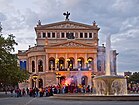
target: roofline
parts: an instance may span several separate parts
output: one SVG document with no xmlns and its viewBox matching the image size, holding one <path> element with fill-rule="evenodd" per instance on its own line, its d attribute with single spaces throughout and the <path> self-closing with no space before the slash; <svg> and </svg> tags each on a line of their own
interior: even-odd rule
<svg viewBox="0 0 139 105">
<path fill-rule="evenodd" d="M 62 21 L 60 22 L 52 23 L 44 25 L 37 25 L 37 27 L 33 27 L 36 29 L 34 30 L 38 29 L 42 30 L 43 29 L 47 29 L 48 27 L 48 30 L 59 29 L 60 29 L 62 28 L 57 28 L 49 29 L 50 26 L 53 26 L 64 23 L 69 23 L 78 24 L 80 26 L 81 25 L 82 26 L 89 27 L 88 30 L 90 29 L 99 30 L 100 28 L 96 26 L 95 28 L 95 26 L 82 23 L 70 21 Z M 72 30 L 76 28 L 69 28 L 71 29 L 67 28 L 63 28 L 65 29 L 69 29 L 69 30 L 73 29 Z M 76 30 L 79 30 L 80 28 L 78 29 L 77 27 Z M 86 28 L 85 30 L 87 30 Z M 82 29 L 83 28 L 81 28 L 81 29 Z M 64 29 L 62 29 L 62 30 L 63 30 Z"/>
</svg>

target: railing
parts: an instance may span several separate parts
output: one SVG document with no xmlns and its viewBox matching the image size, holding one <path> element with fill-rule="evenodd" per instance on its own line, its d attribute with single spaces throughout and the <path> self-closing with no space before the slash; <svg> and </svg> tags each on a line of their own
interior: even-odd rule
<svg viewBox="0 0 139 105">
<path fill-rule="evenodd" d="M 58 68 L 54 69 L 56 68 L 51 69 L 53 68 L 49 68 L 49 71 L 53 70 L 54 71 L 92 71 L 94 69 L 90 68 L 66 68 L 60 69 Z"/>
<path fill-rule="evenodd" d="M 85 68 L 66 68 L 64 69 L 58 69 L 58 71 L 89 71 L 93 69 Z"/>
</svg>

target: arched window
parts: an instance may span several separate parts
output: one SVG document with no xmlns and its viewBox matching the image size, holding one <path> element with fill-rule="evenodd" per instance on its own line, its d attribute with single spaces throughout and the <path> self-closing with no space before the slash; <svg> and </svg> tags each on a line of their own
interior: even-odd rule
<svg viewBox="0 0 139 105">
<path fill-rule="evenodd" d="M 39 82 L 38 86 L 39 85 L 38 87 L 40 88 L 43 87 L 43 81 L 40 77 Z"/>
<path fill-rule="evenodd" d="M 43 62 L 44 61 L 40 60 L 38 62 L 38 70 L 39 72 L 43 72 Z"/>
<path fill-rule="evenodd" d="M 35 72 L 35 61 L 32 61 L 32 72 Z"/>
<path fill-rule="evenodd" d="M 87 64 L 88 62 L 87 67 L 89 70 L 93 70 L 94 68 L 94 63 L 93 58 L 89 57 L 87 60 Z"/>
<path fill-rule="evenodd" d="M 63 70 L 65 67 L 65 59 L 64 58 L 60 58 L 59 61 L 59 70 Z"/>
<path fill-rule="evenodd" d="M 82 58 L 78 58 L 78 68 L 80 68 L 82 70 L 84 66 L 84 59 Z"/>
<path fill-rule="evenodd" d="M 74 58 L 69 58 L 67 62 L 68 62 L 68 67 L 71 71 L 73 69 L 75 61 Z"/>
<path fill-rule="evenodd" d="M 88 84 L 88 77 L 87 76 L 83 76 L 81 79 L 81 83 L 83 87 L 84 85 L 87 86 Z"/>
<path fill-rule="evenodd" d="M 55 70 L 55 60 L 52 56 L 50 59 L 49 57 L 49 70 Z"/>
</svg>

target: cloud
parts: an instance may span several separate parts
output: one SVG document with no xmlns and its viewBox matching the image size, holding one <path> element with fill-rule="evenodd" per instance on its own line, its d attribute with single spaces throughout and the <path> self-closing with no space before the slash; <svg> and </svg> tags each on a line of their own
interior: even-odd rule
<svg viewBox="0 0 139 105">
<path fill-rule="evenodd" d="M 109 34 L 113 35 L 112 36 L 112 48 L 116 49 L 119 53 L 118 58 L 118 67 L 119 71 L 129 70 L 136 70 L 139 68 L 137 62 L 139 62 L 139 54 L 138 56 L 139 48 L 138 49 L 139 42 L 139 30 L 138 32 L 139 26 L 139 17 L 138 13 L 139 9 L 139 0 L 84 0 L 30 0 L 28 4 L 23 4 L 27 2 L 22 0 L 21 5 L 19 1 L 18 0 L 18 6 L 16 6 L 17 4 L 15 4 L 17 0 L 0 0 L 0 8 L 1 6 L 0 15 L 0 21 L 2 21 L 4 32 L 9 33 L 13 33 L 16 37 L 19 44 L 18 50 L 22 48 L 23 43 L 26 43 L 23 48 L 27 47 L 27 49 L 29 44 L 33 45 L 35 42 L 35 33 L 34 29 L 33 29 L 39 19 L 40 20 L 42 21 L 42 24 L 46 24 L 59 21 L 64 21 L 63 11 L 64 12 L 68 11 L 71 13 L 70 18 L 70 20 L 88 24 L 93 24 L 91 23 L 95 20 L 100 28 L 101 28 L 99 32 L 99 42 L 100 44 L 105 43 L 105 37 Z"/>
<path fill-rule="evenodd" d="M 1 22 L 6 20 L 7 18 L 4 14 L 0 12 L 0 18 Z"/>
</svg>

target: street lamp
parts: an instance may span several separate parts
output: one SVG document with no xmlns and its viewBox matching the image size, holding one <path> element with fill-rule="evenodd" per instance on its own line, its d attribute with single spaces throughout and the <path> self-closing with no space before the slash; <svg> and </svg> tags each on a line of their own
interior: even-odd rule
<svg viewBox="0 0 139 105">
<path fill-rule="evenodd" d="M 32 76 L 35 83 L 35 86 L 34 86 L 36 89 L 36 80 L 38 76 L 39 75 L 35 74 Z"/>
<path fill-rule="evenodd" d="M 60 84 L 61 73 L 60 75 L 60 73 L 56 73 L 56 77 L 58 80 L 58 84 Z"/>
</svg>

